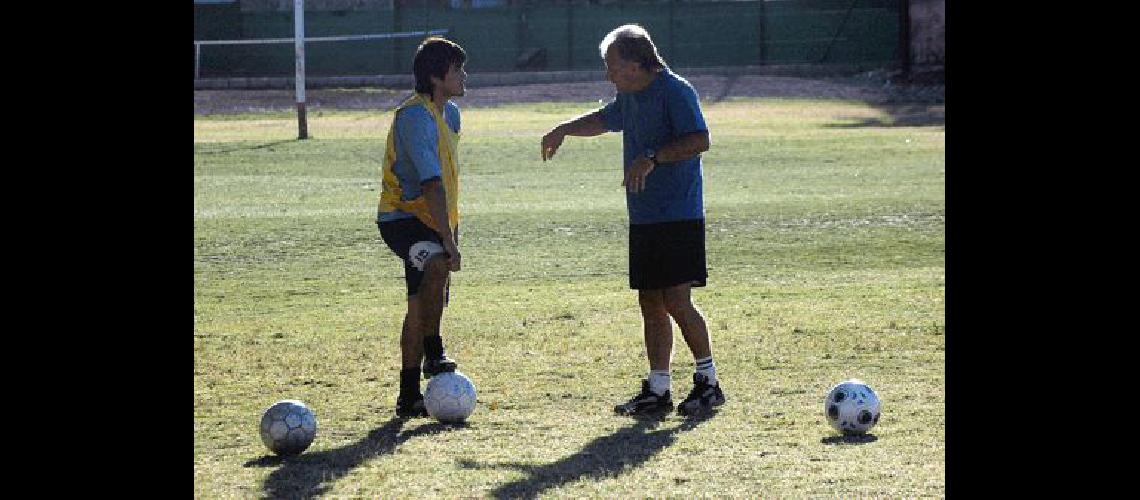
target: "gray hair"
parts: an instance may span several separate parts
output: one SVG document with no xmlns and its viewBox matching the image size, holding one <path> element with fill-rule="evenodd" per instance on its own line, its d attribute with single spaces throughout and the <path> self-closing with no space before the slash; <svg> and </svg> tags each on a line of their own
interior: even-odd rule
<svg viewBox="0 0 1140 500">
<path fill-rule="evenodd" d="M 622 59 L 640 64 L 643 69 L 649 71 L 668 67 L 660 55 L 648 32 L 641 26 L 637 24 L 627 24 L 618 27 L 607 34 L 600 43 L 599 48 L 603 59 L 611 45 L 616 49 L 618 54 Z"/>
</svg>

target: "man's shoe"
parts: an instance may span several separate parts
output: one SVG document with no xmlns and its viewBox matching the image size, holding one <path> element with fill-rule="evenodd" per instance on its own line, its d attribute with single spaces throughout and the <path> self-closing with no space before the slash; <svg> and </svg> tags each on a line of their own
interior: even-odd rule
<svg viewBox="0 0 1140 500">
<path fill-rule="evenodd" d="M 457 367 L 457 363 L 445 354 L 443 356 L 437 359 L 425 359 L 422 366 L 422 372 L 425 380 L 430 379 L 439 373 L 448 372 L 454 372 Z"/>
<path fill-rule="evenodd" d="M 709 412 L 716 407 L 724 404 L 726 399 L 719 385 L 710 385 L 706 376 L 699 373 L 694 373 L 694 384 L 693 388 L 689 394 L 677 408 L 679 414 L 687 416 L 696 415 Z"/>
<path fill-rule="evenodd" d="M 429 416 L 426 409 L 422 395 L 416 394 L 415 396 L 409 397 L 398 397 L 396 405 L 396 415 L 402 418 L 421 417 L 425 417 Z"/>
<path fill-rule="evenodd" d="M 648 379 L 642 379 L 642 388 L 640 393 L 625 403 L 613 407 L 616 414 L 628 416 L 659 414 L 666 413 L 672 410 L 674 406 L 669 390 L 660 396 L 650 390 Z"/>
</svg>

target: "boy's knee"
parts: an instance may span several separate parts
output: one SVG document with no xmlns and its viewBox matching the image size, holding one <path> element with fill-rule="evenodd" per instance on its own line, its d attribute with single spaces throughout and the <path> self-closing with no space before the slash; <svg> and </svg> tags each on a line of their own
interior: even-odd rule
<svg viewBox="0 0 1140 500">
<path fill-rule="evenodd" d="M 445 254 L 436 254 L 431 257 L 425 262 L 424 267 L 425 279 L 430 279 L 437 280 L 445 278 L 449 271 L 448 258 Z"/>
</svg>

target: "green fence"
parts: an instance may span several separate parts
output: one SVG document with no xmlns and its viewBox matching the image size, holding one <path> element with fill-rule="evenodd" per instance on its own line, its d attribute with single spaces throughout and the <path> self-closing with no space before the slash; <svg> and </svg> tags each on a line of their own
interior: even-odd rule
<svg viewBox="0 0 1140 500">
<path fill-rule="evenodd" d="M 676 67 L 805 64 L 849 64 L 891 66 L 901 63 L 899 40 L 900 0 L 791 0 L 759 2 L 617 2 L 605 5 L 539 5 L 473 9 L 434 7 L 406 7 L 389 10 L 305 11 L 306 37 L 368 34 L 437 29 L 449 29 L 447 37 L 461 44 L 468 51 L 468 72 L 603 69 L 597 45 L 606 33 L 624 23 L 637 23 L 646 26 L 667 63 Z M 306 74 L 314 76 L 345 76 L 410 73 L 416 38 L 306 43 Z M 197 56 L 201 78 L 229 77 L 292 76 L 294 72 L 293 44 L 203 46 Z M 232 6 L 195 5 L 195 40 L 278 38 L 294 36 L 292 12 L 243 12 Z"/>
</svg>

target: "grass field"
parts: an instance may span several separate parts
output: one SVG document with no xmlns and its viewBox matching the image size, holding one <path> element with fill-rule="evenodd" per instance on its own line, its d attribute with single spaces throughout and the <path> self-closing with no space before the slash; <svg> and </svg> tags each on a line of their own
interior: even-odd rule
<svg viewBox="0 0 1140 500">
<path fill-rule="evenodd" d="M 449 352 L 478 386 L 480 404 L 465 427 L 392 418 L 399 371 L 398 333 L 405 294 L 401 265 L 385 248 L 373 223 L 388 112 L 323 112 L 310 114 L 310 140 L 298 141 L 292 113 L 195 118 L 195 237 L 194 445 L 195 498 L 279 496 L 387 497 L 944 497 L 945 132 L 941 126 L 895 127 L 881 110 L 858 102 L 734 99 L 704 105 L 714 144 L 704 158 L 709 286 L 693 292 L 708 320 L 719 375 L 729 402 L 711 419 L 688 422 L 675 415 L 656 423 L 613 415 L 611 407 L 633 395 L 647 369 L 636 297 L 626 282 L 626 219 L 620 169 L 620 135 L 568 139 L 552 163 L 539 160 L 539 138 L 550 126 L 595 106 L 586 102 L 465 109 L 460 150 L 463 270 L 456 274 L 442 327 Z M 852 376 L 869 382 L 882 398 L 883 418 L 866 439 L 840 440 L 824 420 L 822 400 L 830 386 Z M 299 457 L 283 460 L 268 455 L 256 431 L 261 411 L 278 399 L 301 399 L 314 409 L 320 425 L 315 443 Z M 679 400 L 690 389 L 693 360 L 678 331 L 675 335 L 673 389 Z"/>
</svg>

